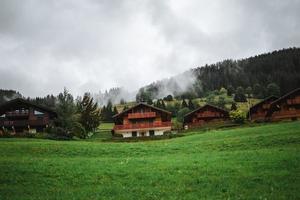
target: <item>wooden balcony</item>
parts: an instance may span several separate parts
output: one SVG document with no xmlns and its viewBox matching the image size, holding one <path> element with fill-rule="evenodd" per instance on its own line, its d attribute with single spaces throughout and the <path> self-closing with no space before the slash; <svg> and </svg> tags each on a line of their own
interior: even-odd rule
<svg viewBox="0 0 300 200">
<path fill-rule="evenodd" d="M 25 127 L 29 125 L 30 126 L 43 126 L 49 124 L 49 121 L 47 120 L 40 119 L 38 120 L 0 120 L 0 127 L 4 126 L 5 127 L 9 127 L 13 126 L 18 127 Z"/>
<path fill-rule="evenodd" d="M 115 130 L 119 130 L 134 129 L 152 128 L 167 127 L 171 127 L 171 122 L 155 122 L 153 123 L 141 123 L 135 124 L 119 125 L 115 125 L 113 129 Z"/>
<path fill-rule="evenodd" d="M 261 107 L 264 109 L 269 109 L 270 108 L 270 104 L 265 104 Z"/>
<path fill-rule="evenodd" d="M 128 115 L 128 119 L 134 119 L 149 118 L 154 118 L 156 117 L 156 113 L 154 112 L 146 112 L 142 113 L 129 113 Z"/>
<path fill-rule="evenodd" d="M 219 113 L 199 113 L 197 116 L 197 118 L 211 118 L 220 117 L 224 117 Z"/>
<path fill-rule="evenodd" d="M 293 105 L 300 104 L 300 99 L 298 98 L 296 99 L 288 99 L 287 102 L 288 105 Z"/>
<path fill-rule="evenodd" d="M 5 115 L 7 117 L 25 117 L 29 116 L 29 111 L 25 111 L 27 110 L 23 111 L 18 111 L 6 112 Z"/>
</svg>

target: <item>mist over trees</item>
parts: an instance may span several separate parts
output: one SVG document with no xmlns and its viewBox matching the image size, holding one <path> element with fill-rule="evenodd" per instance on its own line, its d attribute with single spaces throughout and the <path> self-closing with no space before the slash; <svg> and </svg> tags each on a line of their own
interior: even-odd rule
<svg viewBox="0 0 300 200">
<path fill-rule="evenodd" d="M 5 103 L 7 101 L 18 98 L 20 98 L 23 96 L 20 93 L 14 90 L 6 90 L 0 89 L 0 104 Z"/>
<path fill-rule="evenodd" d="M 162 81 L 158 81 L 140 89 L 135 98 L 139 101 L 144 100 L 143 96 L 151 99 L 166 97 L 170 94 L 176 98 L 191 98 L 207 96 L 210 91 L 218 90 L 223 87 L 227 89 L 227 94 L 230 96 L 234 94 L 238 88 L 243 88 L 244 94 L 249 93 L 251 88 L 253 95 L 258 98 L 264 98 L 271 94 L 268 91 L 273 90 L 272 94 L 282 95 L 300 86 L 300 48 L 289 48 L 244 59 L 238 60 L 226 60 L 213 64 L 193 69 L 181 76 L 177 81 L 176 77 Z M 178 88 L 181 84 L 185 87 Z M 244 100 L 242 96 L 239 100 Z M 275 84 L 275 88 L 271 86 Z"/>
<path fill-rule="evenodd" d="M 132 101 L 136 98 L 135 97 L 136 92 L 129 92 L 125 89 L 121 87 L 115 87 L 117 88 L 112 88 L 107 91 L 103 92 L 103 94 L 100 90 L 98 93 L 92 93 L 91 95 L 98 104 L 99 106 L 103 106 L 108 104 L 109 101 L 113 104 L 125 103 L 125 101 Z"/>
</svg>

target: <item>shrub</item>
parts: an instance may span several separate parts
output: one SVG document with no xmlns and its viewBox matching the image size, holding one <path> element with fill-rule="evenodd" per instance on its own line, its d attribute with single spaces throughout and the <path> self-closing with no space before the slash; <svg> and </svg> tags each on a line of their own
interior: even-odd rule
<svg viewBox="0 0 300 200">
<path fill-rule="evenodd" d="M 191 111 L 187 108 L 183 108 L 179 110 L 177 116 L 177 121 L 182 123 L 184 120 L 184 116 Z"/>
<path fill-rule="evenodd" d="M 232 110 L 230 113 L 230 118 L 231 118 L 233 122 L 240 124 L 244 123 L 244 122 L 246 118 L 246 117 L 245 113 L 240 110 Z"/>
<path fill-rule="evenodd" d="M 172 124 L 172 129 L 175 130 L 182 130 L 183 128 L 183 123 L 176 121 L 173 123 Z"/>
<path fill-rule="evenodd" d="M 73 135 L 79 138 L 84 139 L 88 137 L 88 133 L 85 129 L 82 124 L 77 122 L 76 124 L 75 122 L 72 130 Z"/>
<path fill-rule="evenodd" d="M 0 132 L 0 137 L 12 137 L 12 136 L 8 130 L 9 129 L 4 128 L 3 130 L 1 127 Z"/>
</svg>

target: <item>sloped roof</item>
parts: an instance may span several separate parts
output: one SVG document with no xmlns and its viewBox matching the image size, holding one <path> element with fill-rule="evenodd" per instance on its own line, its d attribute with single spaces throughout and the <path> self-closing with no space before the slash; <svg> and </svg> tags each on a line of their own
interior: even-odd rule
<svg viewBox="0 0 300 200">
<path fill-rule="evenodd" d="M 25 105 L 33 107 L 39 109 L 39 110 L 47 112 L 56 116 L 57 116 L 57 113 L 51 109 L 50 109 L 46 107 L 35 104 L 28 101 L 24 99 L 20 98 L 15 98 L 17 99 L 14 99 L 10 101 L 8 101 L 0 105 L 0 113 L 2 113 L 6 111 L 10 108 L 16 105 Z"/>
<path fill-rule="evenodd" d="M 155 107 L 151 105 L 141 102 L 142 103 L 139 103 L 136 105 L 121 112 L 113 116 L 113 118 L 119 117 L 120 116 L 137 107 L 141 105 L 152 108 L 152 109 L 163 112 L 167 114 L 171 115 L 171 112 L 165 110 L 160 108 Z"/>
<path fill-rule="evenodd" d="M 227 115 L 229 115 L 228 111 L 225 110 L 221 108 L 208 104 L 207 104 L 203 106 L 198 108 L 191 112 L 186 114 L 184 117 L 184 119 L 185 119 L 195 113 L 207 107 L 210 107 L 215 109 Z"/>
<path fill-rule="evenodd" d="M 274 96 L 270 96 L 257 103 L 250 108 L 250 110 L 252 110 L 257 107 L 268 101 L 272 101 L 272 102 L 278 99 L 278 97 Z"/>
</svg>

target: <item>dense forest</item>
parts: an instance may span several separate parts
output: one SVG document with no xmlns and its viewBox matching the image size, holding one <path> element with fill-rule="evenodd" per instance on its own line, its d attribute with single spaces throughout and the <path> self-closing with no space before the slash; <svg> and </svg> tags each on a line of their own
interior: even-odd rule
<svg viewBox="0 0 300 200">
<path fill-rule="evenodd" d="M 182 96 L 190 98 L 207 96 L 210 91 L 218 90 L 223 87 L 229 90 L 235 91 L 238 87 L 246 88 L 250 88 L 257 91 L 257 97 L 262 98 L 268 96 L 267 88 L 269 84 L 275 84 L 279 86 L 280 94 L 283 94 L 300 86 L 300 48 L 289 48 L 240 60 L 225 60 L 215 64 L 207 65 L 190 70 L 190 73 L 184 73 L 190 76 L 185 76 L 186 80 L 193 80 L 193 84 L 187 86 L 185 92 L 178 93 L 179 84 L 183 81 L 177 81 L 172 78 L 168 80 L 160 81 L 151 84 L 140 89 L 136 97 L 137 101 L 151 99 L 161 98 L 162 91 L 169 91 L 169 94 L 165 93 L 164 95 Z"/>
</svg>

